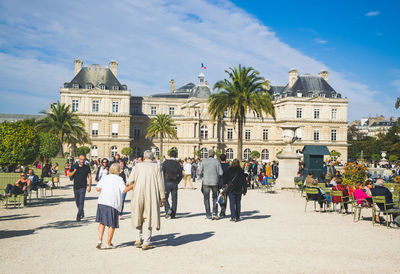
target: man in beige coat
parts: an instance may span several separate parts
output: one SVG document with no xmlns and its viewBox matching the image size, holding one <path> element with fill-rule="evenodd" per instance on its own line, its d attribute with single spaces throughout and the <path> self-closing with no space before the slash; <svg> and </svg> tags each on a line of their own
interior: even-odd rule
<svg viewBox="0 0 400 274">
<path fill-rule="evenodd" d="M 146 150 L 143 155 L 144 161 L 135 165 L 127 181 L 130 185 L 125 191 L 133 189 L 131 203 L 132 223 L 137 231 L 137 238 L 134 246 L 145 250 L 153 248 L 150 241 L 153 228 L 160 229 L 160 207 L 164 207 L 165 197 L 165 193 L 163 175 L 159 165 L 153 161 L 154 157 L 153 153 L 149 150 Z"/>
</svg>

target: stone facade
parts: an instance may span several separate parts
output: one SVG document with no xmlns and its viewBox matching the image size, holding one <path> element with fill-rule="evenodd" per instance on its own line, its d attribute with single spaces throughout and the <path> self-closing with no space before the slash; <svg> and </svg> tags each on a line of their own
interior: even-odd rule
<svg viewBox="0 0 400 274">
<path fill-rule="evenodd" d="M 170 148 L 177 148 L 179 158 L 194 157 L 197 151 L 201 151 L 201 156 L 205 156 L 209 149 L 218 149 L 232 159 L 237 156 L 237 130 L 228 117 L 224 118 L 221 122 L 212 122 L 208 115 L 207 106 L 207 98 L 211 93 L 211 89 L 201 73 L 196 84 L 189 83 L 175 90 L 175 81 L 171 80 L 170 92 L 163 94 L 157 94 L 150 96 L 132 96 L 125 86 L 119 84 L 120 90 L 99 88 L 100 82 L 92 85 L 91 89 L 74 87 L 74 80 L 66 84 L 61 90 L 61 102 L 73 105 L 72 100 L 78 100 L 80 105 L 77 112 L 84 122 L 92 140 L 92 148 L 97 146 L 97 153 L 92 153 L 92 157 L 107 157 L 111 155 L 112 147 L 117 147 L 116 151 L 120 153 L 122 148 L 130 146 L 135 148 L 136 156 L 140 156 L 145 149 L 155 149 L 159 157 L 160 140 L 156 138 L 150 140 L 144 138 L 149 120 L 159 114 L 166 114 L 171 115 L 177 127 L 178 139 L 164 139 L 164 155 Z M 300 140 L 294 143 L 294 149 L 301 151 L 304 145 L 326 145 L 330 149 L 341 153 L 341 159 L 347 160 L 347 110 L 348 102 L 332 89 L 327 82 L 329 72 L 323 71 L 317 76 L 305 75 L 300 77 L 296 69 L 289 72 L 289 83 L 284 87 L 271 87 L 270 91 L 273 95 L 276 112 L 276 121 L 270 117 L 262 119 L 249 113 L 243 131 L 243 155 L 246 159 L 253 150 L 260 152 L 262 160 L 277 160 L 276 155 L 284 148 L 281 125 L 296 125 L 300 127 L 296 133 Z M 118 124 L 118 136 L 112 136 L 112 124 Z M 98 124 L 98 136 L 92 136 L 93 123 Z M 113 70 L 112 74 L 116 76 L 116 61 L 111 61 L 110 65 Z M 93 101 L 99 101 L 98 112 L 93 112 Z M 119 109 L 117 113 L 113 112 L 113 102 L 119 102 Z M 78 66 L 75 78 L 79 75 L 80 70 Z M 111 71 L 109 67 L 102 69 Z"/>
</svg>

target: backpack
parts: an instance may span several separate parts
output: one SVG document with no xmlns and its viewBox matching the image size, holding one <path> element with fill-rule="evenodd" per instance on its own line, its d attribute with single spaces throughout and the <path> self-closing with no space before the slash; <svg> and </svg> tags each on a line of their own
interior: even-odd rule
<svg viewBox="0 0 400 274">
<path fill-rule="evenodd" d="M 178 162 L 174 160 L 169 159 L 164 162 L 162 167 L 164 178 L 165 181 L 170 182 L 174 182 L 178 184 L 179 184 L 183 176 L 182 173 L 182 168 Z"/>
</svg>

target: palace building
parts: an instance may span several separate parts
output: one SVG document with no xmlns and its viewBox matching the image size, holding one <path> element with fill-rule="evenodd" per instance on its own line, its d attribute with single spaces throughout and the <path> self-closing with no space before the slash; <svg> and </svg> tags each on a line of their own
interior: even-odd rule
<svg viewBox="0 0 400 274">
<path fill-rule="evenodd" d="M 67 82 L 60 91 L 61 103 L 69 104 L 84 122 L 92 141 L 90 154 L 91 158 L 104 157 L 120 153 L 125 146 L 134 148 L 135 156 L 140 156 L 144 150 L 153 149 L 160 157 L 160 140 L 156 137 L 152 139 L 145 138 L 148 121 L 158 114 L 169 114 L 176 124 L 178 139 L 164 139 L 163 150 L 165 155 L 170 148 L 177 149 L 179 158 L 200 156 L 205 157 L 209 149 L 219 150 L 227 155 L 229 160 L 237 156 L 237 130 L 227 115 L 219 122 L 212 122 L 209 116 L 207 100 L 212 91 L 202 72 L 198 77 L 197 83 L 188 83 L 179 88 L 175 88 L 175 81 L 171 79 L 169 92 L 147 96 L 132 96 L 126 85 L 122 85 L 117 78 L 117 61 L 111 61 L 108 68 L 94 64 L 83 68 L 81 60 L 75 60 L 75 75 L 71 82 Z M 276 115 L 276 121 L 271 117 L 259 118 L 249 112 L 243 131 L 243 156 L 246 160 L 254 150 L 259 152 L 263 161 L 275 160 L 284 146 L 281 126 L 290 125 L 300 126 L 295 134 L 301 139 L 292 144 L 294 148 L 300 152 L 305 145 L 327 145 L 330 151 L 334 150 L 341 153 L 340 159 L 347 160 L 347 114 L 348 100 L 344 98 L 328 84 L 328 71 L 322 71 L 317 75 L 299 75 L 297 70 L 293 69 L 289 71 L 289 80 L 286 86 L 270 86 L 270 92 L 273 96 Z"/>
</svg>

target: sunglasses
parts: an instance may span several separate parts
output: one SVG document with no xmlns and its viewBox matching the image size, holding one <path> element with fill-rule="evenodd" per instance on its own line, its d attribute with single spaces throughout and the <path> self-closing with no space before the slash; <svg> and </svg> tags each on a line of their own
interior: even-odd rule
<svg viewBox="0 0 400 274">
<path fill-rule="evenodd" d="M 102 162 L 103 164 L 107 164 L 109 162 Z"/>
</svg>

